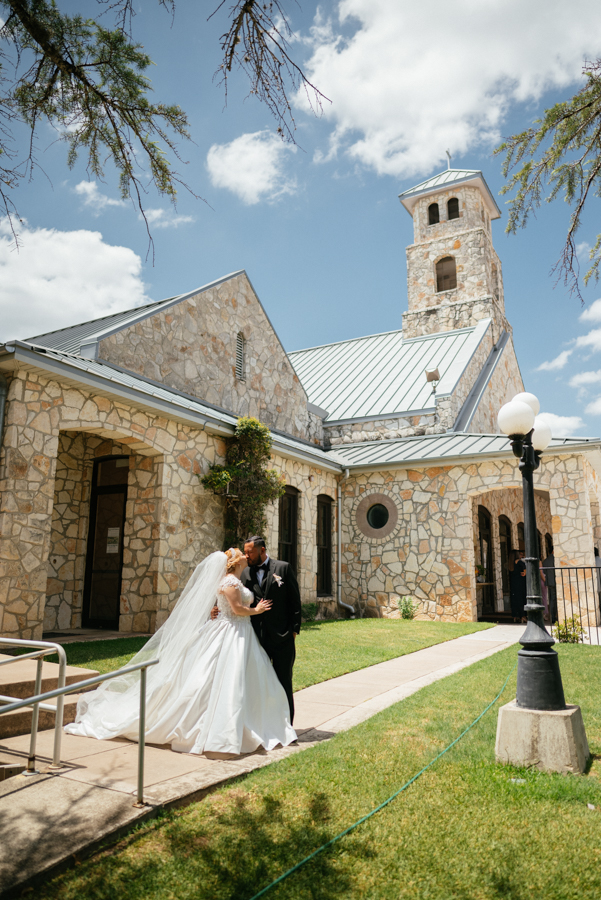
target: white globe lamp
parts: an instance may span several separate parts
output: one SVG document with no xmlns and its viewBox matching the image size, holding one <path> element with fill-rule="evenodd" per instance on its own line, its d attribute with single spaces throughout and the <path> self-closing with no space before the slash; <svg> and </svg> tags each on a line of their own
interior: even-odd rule
<svg viewBox="0 0 601 900">
<path fill-rule="evenodd" d="M 548 447 L 552 439 L 552 434 L 550 426 L 540 416 L 536 416 L 534 423 L 534 428 L 532 436 L 532 445 L 535 451 L 543 452 Z"/>
<path fill-rule="evenodd" d="M 498 416 L 498 424 L 501 432 L 507 435 L 525 435 L 529 433 L 533 427 L 535 419 L 535 414 L 531 405 L 514 398 L 515 399 L 501 407 Z"/>
<path fill-rule="evenodd" d="M 525 403 L 531 407 L 536 417 L 540 413 L 540 403 L 537 397 L 533 394 L 529 392 L 522 392 L 513 397 L 513 401 L 517 401 Z"/>
</svg>

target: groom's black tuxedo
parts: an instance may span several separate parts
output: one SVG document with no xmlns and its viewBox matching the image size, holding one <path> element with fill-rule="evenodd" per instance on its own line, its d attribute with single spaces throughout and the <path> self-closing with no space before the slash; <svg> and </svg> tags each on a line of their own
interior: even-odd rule
<svg viewBox="0 0 601 900">
<path fill-rule="evenodd" d="M 292 687 L 292 672 L 295 659 L 295 643 L 294 634 L 300 633 L 301 621 L 301 601 L 297 579 L 289 563 L 270 558 L 264 573 L 261 585 L 259 585 L 255 567 L 248 567 L 241 573 L 241 581 L 253 594 L 252 608 L 263 598 L 271 600 L 272 604 L 271 609 L 250 619 L 261 644 L 272 661 L 275 672 L 287 695 L 290 707 L 291 723 L 294 715 L 294 707 Z"/>
</svg>

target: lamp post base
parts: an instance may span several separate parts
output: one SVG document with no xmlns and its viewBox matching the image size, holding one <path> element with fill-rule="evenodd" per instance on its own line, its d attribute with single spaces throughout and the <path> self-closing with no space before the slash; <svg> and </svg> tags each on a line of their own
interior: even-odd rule
<svg viewBox="0 0 601 900">
<path fill-rule="evenodd" d="M 566 707 L 557 653 L 552 649 L 548 647 L 540 650 L 523 649 L 518 652 L 518 662 L 516 703 L 518 707 L 533 710 L 562 710 Z"/>
<path fill-rule="evenodd" d="M 495 752 L 497 762 L 522 767 L 535 767 L 544 771 L 572 774 L 582 774 L 590 755 L 580 707 L 571 705 L 556 711 L 527 709 L 518 708 L 515 700 L 501 707 L 499 711 Z"/>
</svg>

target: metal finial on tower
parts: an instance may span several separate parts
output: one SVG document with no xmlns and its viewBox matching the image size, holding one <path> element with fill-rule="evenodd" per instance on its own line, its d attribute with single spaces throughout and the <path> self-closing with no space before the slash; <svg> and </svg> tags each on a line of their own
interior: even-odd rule
<svg viewBox="0 0 601 900">
<path fill-rule="evenodd" d="M 448 163 L 447 167 L 449 171 L 451 167 L 451 155 L 449 150 L 448 149 L 444 152 L 446 152 Z"/>
</svg>

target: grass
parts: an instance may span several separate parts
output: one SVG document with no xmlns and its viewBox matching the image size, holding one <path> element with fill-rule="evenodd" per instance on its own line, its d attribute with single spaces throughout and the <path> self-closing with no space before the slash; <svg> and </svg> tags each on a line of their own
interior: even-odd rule
<svg viewBox="0 0 601 900">
<path fill-rule="evenodd" d="M 363 619 L 359 620 L 335 620 L 305 623 L 297 640 L 297 657 L 294 670 L 294 684 L 295 690 L 408 653 L 493 626 L 480 623 L 451 623 L 382 619 Z M 68 664 L 95 669 L 103 674 L 127 664 L 146 642 L 147 638 L 119 638 L 102 641 L 78 642 L 65 645 Z M 55 657 L 48 657 L 48 661 L 59 661 Z"/>
<path fill-rule="evenodd" d="M 391 804 L 268 893 L 268 900 L 483 900 L 579 899 L 601 897 L 601 772 L 600 651 L 595 647 L 560 645 L 559 651 L 567 699 L 581 705 L 594 762 L 585 776 L 564 776 L 498 766 L 493 761 L 498 706 L 515 696 L 515 671 L 500 702 L 448 753 Z M 379 804 L 453 740 L 495 696 L 515 663 L 517 648 L 510 648 L 424 689 L 359 726 L 312 749 L 255 772 L 182 811 L 174 811 L 123 839 L 119 844 L 47 884 L 35 895 L 42 900 L 114 900 L 247 900 L 289 868 Z"/>
</svg>

